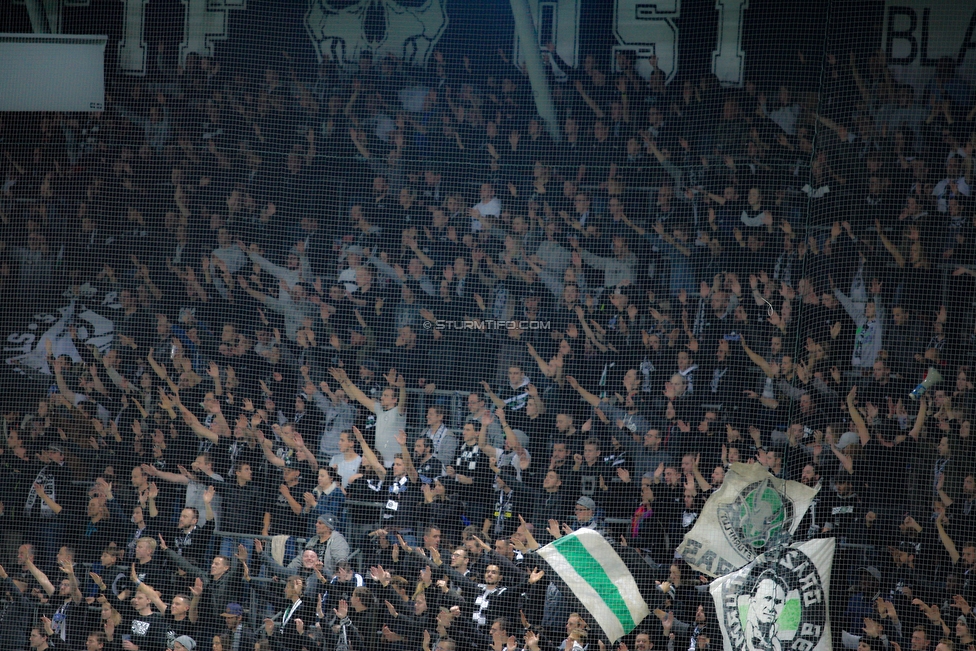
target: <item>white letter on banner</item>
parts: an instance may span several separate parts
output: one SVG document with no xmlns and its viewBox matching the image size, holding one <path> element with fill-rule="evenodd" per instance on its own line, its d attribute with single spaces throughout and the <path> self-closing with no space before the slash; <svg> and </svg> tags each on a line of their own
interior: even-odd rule
<svg viewBox="0 0 976 651">
<path fill-rule="evenodd" d="M 529 0 L 529 7 L 539 41 L 537 45 L 541 50 L 546 50 L 547 44 L 551 42 L 555 47 L 555 53 L 564 64 L 576 68 L 579 64 L 579 42 L 580 0 Z M 518 68 L 524 63 L 524 55 L 521 50 L 522 45 L 516 33 L 514 40 L 514 62 Z"/>
<path fill-rule="evenodd" d="M 665 75 L 666 81 L 670 81 L 677 71 L 678 39 L 678 31 L 673 21 L 680 16 L 680 0 L 661 0 L 657 3 L 646 0 L 615 0 L 613 29 L 619 45 L 615 50 L 630 50 L 636 54 L 635 69 L 643 78 L 649 79 L 653 70 L 649 60 L 653 56 L 657 56 L 657 66 Z"/>
<path fill-rule="evenodd" d="M 129 75 L 144 75 L 146 71 L 146 43 L 144 39 L 145 8 L 150 0 L 121 0 L 124 6 L 123 11 L 123 33 L 118 45 L 118 60 L 119 68 Z"/>
<path fill-rule="evenodd" d="M 742 49 L 742 28 L 745 11 L 748 7 L 748 0 L 716 0 L 716 8 L 719 13 L 717 36 L 717 46 L 712 55 L 712 70 L 722 84 L 741 87 L 744 79 L 744 53 Z"/>
<path fill-rule="evenodd" d="M 184 39 L 180 46 L 180 62 L 184 64 L 188 53 L 194 52 L 202 56 L 213 57 L 213 42 L 227 39 L 227 22 L 229 11 L 235 9 L 246 9 L 246 0 L 180 0 L 185 7 L 184 32 Z"/>
</svg>

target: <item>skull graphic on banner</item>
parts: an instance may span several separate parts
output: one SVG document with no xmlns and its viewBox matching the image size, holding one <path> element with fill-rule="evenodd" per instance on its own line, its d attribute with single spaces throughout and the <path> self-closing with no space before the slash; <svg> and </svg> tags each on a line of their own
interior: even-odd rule
<svg viewBox="0 0 976 651">
<path fill-rule="evenodd" d="M 430 54 L 446 28 L 448 21 L 444 0 L 311 0 L 305 19 L 306 28 L 315 45 L 320 61 L 331 57 L 341 68 L 356 65 L 363 53 L 370 53 L 374 59 L 390 54 L 411 64 L 424 67 Z"/>
</svg>

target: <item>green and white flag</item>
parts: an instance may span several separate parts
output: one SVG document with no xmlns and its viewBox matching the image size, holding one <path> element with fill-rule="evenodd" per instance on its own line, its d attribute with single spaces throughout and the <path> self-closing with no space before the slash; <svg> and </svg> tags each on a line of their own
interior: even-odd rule
<svg viewBox="0 0 976 651">
<path fill-rule="evenodd" d="M 806 486 L 798 482 L 778 479 L 758 464 L 735 463 L 730 468 L 721 487 L 707 500 L 692 530 L 686 534 L 677 552 L 693 569 L 711 576 L 720 576 L 739 569 L 767 550 L 785 544 L 795 531 L 819 489 Z"/>
<path fill-rule="evenodd" d="M 648 615 L 649 610 L 631 573 L 624 562 L 602 535 L 590 529 L 584 528 L 560 538 L 538 550 L 539 554 L 561 578 L 581 602 L 611 641 L 615 641 L 633 630 Z"/>
<path fill-rule="evenodd" d="M 831 651 L 831 636 L 829 618 L 829 581 L 835 545 L 834 538 L 811 540 L 761 555 L 741 569 L 714 580 L 709 588 L 713 598 L 726 651 L 740 651 L 801 649 L 805 651 Z"/>
</svg>

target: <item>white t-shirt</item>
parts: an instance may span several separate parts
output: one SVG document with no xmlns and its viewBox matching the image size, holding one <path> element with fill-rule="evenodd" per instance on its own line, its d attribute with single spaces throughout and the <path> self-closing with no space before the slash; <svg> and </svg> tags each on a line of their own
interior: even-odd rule
<svg viewBox="0 0 976 651">
<path fill-rule="evenodd" d="M 329 465 L 336 468 L 336 472 L 341 478 L 341 484 L 343 488 L 347 488 L 350 477 L 358 473 L 361 466 L 362 458 L 358 455 L 352 460 L 346 460 L 341 453 L 333 456 L 330 461 Z"/>
<path fill-rule="evenodd" d="M 399 453 L 403 450 L 395 440 L 399 430 L 406 428 L 406 417 L 400 413 L 397 407 L 385 411 L 377 400 L 372 408 L 376 416 L 375 437 L 375 451 L 381 458 L 386 468 L 392 467 L 395 454 Z"/>
<path fill-rule="evenodd" d="M 500 201 L 497 197 L 493 197 L 492 199 L 486 202 L 480 202 L 473 207 L 481 216 L 499 217 L 501 212 L 502 206 Z M 483 226 L 479 219 L 472 218 L 471 228 L 472 232 L 476 232 L 482 230 Z"/>
</svg>

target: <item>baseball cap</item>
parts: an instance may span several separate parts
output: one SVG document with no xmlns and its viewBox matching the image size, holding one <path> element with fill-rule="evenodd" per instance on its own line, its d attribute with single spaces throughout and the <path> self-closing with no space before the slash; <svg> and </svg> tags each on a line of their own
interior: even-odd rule
<svg viewBox="0 0 976 651">
<path fill-rule="evenodd" d="M 227 604 L 225 612 L 221 614 L 222 616 L 226 615 L 231 616 L 243 616 L 244 612 L 243 607 L 239 603 L 233 602 Z"/>
</svg>

